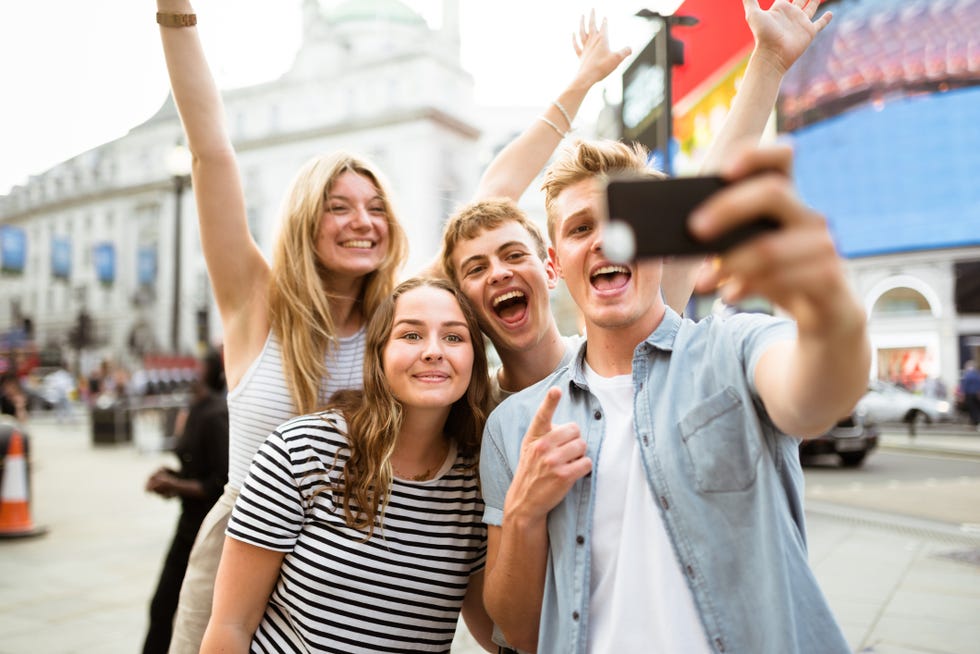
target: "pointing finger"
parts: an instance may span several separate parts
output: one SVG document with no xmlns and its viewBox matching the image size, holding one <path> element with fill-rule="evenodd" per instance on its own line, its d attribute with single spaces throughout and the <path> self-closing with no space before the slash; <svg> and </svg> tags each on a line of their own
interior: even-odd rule
<svg viewBox="0 0 980 654">
<path fill-rule="evenodd" d="M 548 391 L 545 397 L 534 416 L 527 431 L 527 435 L 532 438 L 539 438 L 552 430 L 552 419 L 557 406 L 561 397 L 561 390 L 556 387 L 552 387 Z"/>
</svg>

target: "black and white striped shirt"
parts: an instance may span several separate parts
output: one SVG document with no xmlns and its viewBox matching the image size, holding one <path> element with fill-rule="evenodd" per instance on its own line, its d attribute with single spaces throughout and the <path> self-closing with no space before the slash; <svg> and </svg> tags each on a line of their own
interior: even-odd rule
<svg viewBox="0 0 980 654">
<path fill-rule="evenodd" d="M 298 417 L 283 424 L 259 449 L 234 509 L 226 534 L 257 547 L 286 552 L 277 584 L 251 644 L 251 652 L 449 652 L 470 575 L 483 569 L 486 549 L 486 526 L 482 523 L 483 505 L 473 460 L 458 456 L 454 447 L 436 478 L 421 483 L 395 479 L 385 516 L 370 539 L 345 524 L 339 492 L 335 498 L 324 482 L 339 483 L 348 454 L 345 421 L 336 412 Z"/>
</svg>

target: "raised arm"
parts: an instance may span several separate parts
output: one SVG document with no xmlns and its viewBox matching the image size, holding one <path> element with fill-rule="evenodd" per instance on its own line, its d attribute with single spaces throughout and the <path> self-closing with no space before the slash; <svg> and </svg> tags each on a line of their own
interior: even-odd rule
<svg viewBox="0 0 980 654">
<path fill-rule="evenodd" d="M 580 60 L 580 65 L 574 77 L 565 89 L 523 133 L 501 150 L 488 167 L 481 179 L 475 198 L 504 197 L 517 201 L 544 166 L 571 127 L 570 121 L 574 120 L 582 102 L 591 88 L 614 71 L 631 52 L 629 47 L 614 52 L 609 49 L 607 22 L 604 18 L 598 27 L 593 9 L 587 24 L 583 16 L 577 34 L 572 34 L 573 47 Z"/>
<path fill-rule="evenodd" d="M 768 10 L 761 9 L 757 0 L 743 0 L 746 18 L 755 40 L 755 46 L 749 59 L 743 79 L 720 131 L 712 142 L 701 167 L 702 174 L 716 172 L 742 146 L 759 143 L 774 106 L 783 77 L 789 69 L 806 50 L 815 37 L 832 19 L 831 12 L 826 12 L 814 21 L 819 4 L 816 0 L 775 0 Z M 703 260 L 696 258 L 666 260 L 662 281 L 662 287 L 665 299 L 670 306 L 681 313 L 689 300 Z"/>
<path fill-rule="evenodd" d="M 788 313 L 797 323 L 797 339 L 772 344 L 759 359 L 754 372 L 756 388 L 772 420 L 784 432 L 806 437 L 819 435 L 850 411 L 864 392 L 870 367 L 870 347 L 867 334 L 865 310 L 849 286 L 842 260 L 837 253 L 825 219 L 804 204 L 795 193 L 789 174 L 793 152 L 786 146 L 744 152 L 734 158 L 723 173 L 736 182 L 713 196 L 691 218 L 691 228 L 699 237 L 710 238 L 758 216 L 770 216 L 779 223 L 779 229 L 753 239 L 718 258 L 718 265 L 699 279 L 699 287 L 706 291 L 726 279 L 721 296 L 729 303 L 750 295 L 762 295 Z"/>
<path fill-rule="evenodd" d="M 232 144 L 225 125 L 224 109 L 220 94 L 208 66 L 196 27 L 161 27 L 160 33 L 173 95 L 193 158 L 192 177 L 199 219 L 202 247 L 224 328 L 229 381 L 238 377 L 260 348 L 268 329 L 267 288 L 269 267 L 249 232 L 242 183 Z M 157 0 L 158 11 L 164 13 L 194 13 L 190 0 Z"/>
</svg>

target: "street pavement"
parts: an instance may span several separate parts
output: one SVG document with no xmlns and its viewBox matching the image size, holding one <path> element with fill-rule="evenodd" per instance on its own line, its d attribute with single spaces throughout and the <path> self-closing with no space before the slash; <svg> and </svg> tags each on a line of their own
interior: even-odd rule
<svg viewBox="0 0 980 654">
<path fill-rule="evenodd" d="M 0 540 L 0 654 L 129 653 L 140 651 L 147 623 L 146 611 L 178 516 L 178 504 L 143 492 L 144 480 L 161 464 L 175 465 L 171 455 L 160 451 L 160 426 L 151 416 L 137 420 L 133 443 L 93 446 L 88 418 L 81 416 L 66 425 L 45 416 L 33 418 L 28 426 L 32 480 L 31 511 L 35 525 L 48 528 L 46 534 L 28 539 Z M 980 482 L 966 478 L 922 484 L 905 483 L 879 488 L 807 490 L 807 514 L 811 564 L 854 651 L 882 654 L 975 654 L 980 651 Z M 921 433 L 912 439 L 899 431 L 884 436 L 881 449 L 912 449 L 925 453 L 951 451 L 974 458 L 980 468 L 980 433 Z M 463 632 L 452 651 L 464 654 L 480 651 Z M 930 508 L 951 503 L 957 507 L 940 521 L 928 517 Z"/>
</svg>

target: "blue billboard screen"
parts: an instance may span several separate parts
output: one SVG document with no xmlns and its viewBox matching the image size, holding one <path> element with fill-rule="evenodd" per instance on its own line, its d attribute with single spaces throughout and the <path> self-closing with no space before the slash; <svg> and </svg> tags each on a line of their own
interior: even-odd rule
<svg viewBox="0 0 980 654">
<path fill-rule="evenodd" d="M 976 171 L 980 169 L 980 124 L 976 120 L 976 109 L 980 104 L 980 88 L 974 87 L 864 106 L 809 126 L 794 133 L 796 179 L 803 198 L 829 219 L 842 255 L 849 257 L 980 244 L 980 185 L 976 181 Z"/>
</svg>

